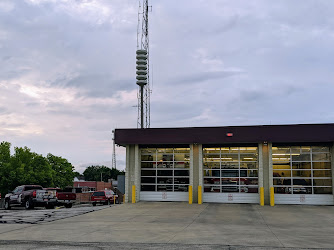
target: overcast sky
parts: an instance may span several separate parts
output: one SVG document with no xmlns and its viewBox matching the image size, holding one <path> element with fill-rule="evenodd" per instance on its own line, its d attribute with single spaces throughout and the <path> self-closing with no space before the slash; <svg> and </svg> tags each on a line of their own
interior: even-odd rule
<svg viewBox="0 0 334 250">
<path fill-rule="evenodd" d="M 334 0 L 275 1 L 261 0 L 155 0 L 150 2 L 153 7 L 149 17 L 150 23 L 150 55 L 153 89 L 151 100 L 151 127 L 175 127 L 313 123 L 334 123 Z M 111 167 L 112 151 L 112 128 L 136 128 L 137 113 L 137 88 L 135 81 L 135 60 L 138 4 L 138 0 L 0 0 L 0 141 L 8 141 L 19 147 L 27 146 L 35 152 L 45 155 L 49 152 L 66 158 L 81 172 L 90 164 L 104 164 Z M 125 169 L 125 149 L 118 146 L 117 151 L 117 168 Z"/>
</svg>

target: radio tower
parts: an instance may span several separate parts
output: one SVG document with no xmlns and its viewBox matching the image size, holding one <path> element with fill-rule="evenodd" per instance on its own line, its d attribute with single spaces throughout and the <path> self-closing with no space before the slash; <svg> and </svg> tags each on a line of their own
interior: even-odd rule
<svg viewBox="0 0 334 250">
<path fill-rule="evenodd" d="M 149 49 L 148 16 L 149 8 L 152 8 L 148 4 L 148 0 L 143 0 L 143 8 L 141 13 L 141 7 L 139 2 L 138 22 L 137 33 L 136 70 L 136 83 L 139 87 L 138 98 L 138 111 L 137 128 L 150 128 L 150 93 L 151 95 L 149 76 Z"/>
<path fill-rule="evenodd" d="M 112 130 L 113 136 L 112 141 L 113 139 L 113 147 L 112 162 L 112 169 L 116 169 L 116 160 L 115 145 L 115 137 L 114 132 L 116 131 Z"/>
</svg>

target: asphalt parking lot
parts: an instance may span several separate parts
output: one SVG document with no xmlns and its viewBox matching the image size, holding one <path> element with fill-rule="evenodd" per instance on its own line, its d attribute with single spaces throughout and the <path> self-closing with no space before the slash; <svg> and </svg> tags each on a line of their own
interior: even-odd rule
<svg viewBox="0 0 334 250">
<path fill-rule="evenodd" d="M 173 202 L 164 203 L 158 202 L 140 202 L 136 204 L 122 204 L 108 207 L 84 214 L 51 221 L 46 221 L 36 224 L 0 224 L 0 249 L 117 249 L 246 249 L 309 249 L 313 248 L 334 249 L 334 206 L 313 206 L 279 205 L 274 207 L 245 204 L 192 204 Z"/>
<path fill-rule="evenodd" d="M 56 207 L 56 209 L 34 208 L 36 209 L 28 210 L 22 207 L 14 207 L 10 210 L 0 209 L 0 225 L 3 224 L 39 224 L 43 222 L 49 222 L 61 219 L 63 219 L 88 213 L 103 209 L 110 206 L 97 206 L 93 207 L 92 205 L 88 204 L 83 205 L 75 206 L 72 208 L 68 209 L 64 207 Z"/>
</svg>

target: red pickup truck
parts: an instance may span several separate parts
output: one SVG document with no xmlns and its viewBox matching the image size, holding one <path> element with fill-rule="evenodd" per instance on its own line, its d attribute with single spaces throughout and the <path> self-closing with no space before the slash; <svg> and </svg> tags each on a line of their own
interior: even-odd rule
<svg viewBox="0 0 334 250">
<path fill-rule="evenodd" d="M 27 209 L 31 209 L 35 207 L 44 207 L 52 209 L 56 204 L 56 192 L 52 190 L 44 190 L 42 186 L 38 185 L 24 185 L 16 187 L 13 191 L 8 193 L 5 197 L 5 210 L 11 209 L 12 206 L 23 206 Z"/>
<path fill-rule="evenodd" d="M 76 194 L 71 192 L 67 192 L 59 188 L 46 188 L 46 190 L 51 190 L 56 192 L 57 201 L 56 202 L 57 206 L 64 206 L 67 208 L 71 208 L 72 206 L 76 201 Z"/>
</svg>

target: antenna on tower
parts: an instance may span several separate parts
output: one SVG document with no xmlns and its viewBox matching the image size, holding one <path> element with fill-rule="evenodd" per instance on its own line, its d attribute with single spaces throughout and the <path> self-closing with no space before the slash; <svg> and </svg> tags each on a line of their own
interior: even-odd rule
<svg viewBox="0 0 334 250">
<path fill-rule="evenodd" d="M 138 109 L 137 128 L 150 128 L 150 93 L 151 95 L 149 76 L 149 31 L 148 33 L 149 26 L 148 21 L 148 17 L 149 7 L 152 11 L 152 6 L 148 6 L 148 0 L 143 0 L 143 8 L 141 13 L 141 6 L 139 2 L 137 34 L 136 69 L 136 79 L 137 79 L 136 83 L 139 87 L 138 100 Z"/>
<path fill-rule="evenodd" d="M 112 136 L 113 143 L 113 147 L 112 162 L 112 169 L 116 169 L 116 160 L 115 145 L 115 130 L 112 130 L 113 138 Z"/>
</svg>

